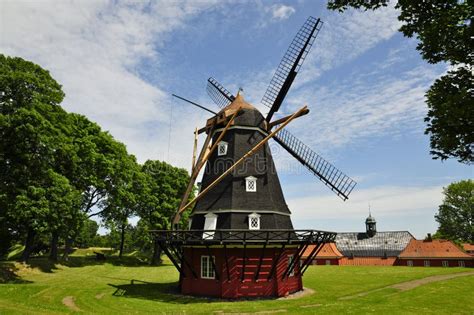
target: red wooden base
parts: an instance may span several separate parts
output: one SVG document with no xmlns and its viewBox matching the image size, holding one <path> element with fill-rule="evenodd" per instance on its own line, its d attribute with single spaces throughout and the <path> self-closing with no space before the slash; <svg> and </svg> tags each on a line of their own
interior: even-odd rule
<svg viewBox="0 0 474 315">
<path fill-rule="evenodd" d="M 287 276 L 283 276 L 288 266 L 290 255 L 296 259 L 297 251 L 296 247 L 281 249 L 281 247 L 272 248 L 254 247 L 245 249 L 245 255 L 243 246 L 226 248 L 220 247 L 212 247 L 208 249 L 204 247 L 184 247 L 184 257 L 190 266 L 183 263 L 183 273 L 180 278 L 181 292 L 185 294 L 216 297 L 232 299 L 250 297 L 281 297 L 297 291 L 302 290 L 302 279 L 299 273 L 299 263 L 295 263 L 294 272 Z M 215 257 L 216 279 L 203 279 L 201 272 L 201 256 L 209 256 L 209 254 Z M 259 275 L 256 279 L 260 260 L 261 264 Z M 277 259 L 278 261 L 272 273 L 272 267 Z M 197 277 L 193 276 L 190 265 L 195 272 Z M 244 256 L 246 256 L 244 269 Z"/>
</svg>

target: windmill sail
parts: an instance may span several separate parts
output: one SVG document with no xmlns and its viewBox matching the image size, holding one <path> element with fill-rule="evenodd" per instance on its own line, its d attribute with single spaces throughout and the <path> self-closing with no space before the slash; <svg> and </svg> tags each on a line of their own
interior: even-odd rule
<svg viewBox="0 0 474 315">
<path fill-rule="evenodd" d="M 314 174 L 327 186 L 345 201 L 357 183 L 339 170 L 316 153 L 310 148 L 289 132 L 287 130 L 283 129 L 274 136 L 274 139 L 294 157 Z"/>
<path fill-rule="evenodd" d="M 208 80 L 207 89 L 206 87 L 207 92 L 210 97 L 216 104 L 219 108 L 223 108 L 230 104 L 231 102 L 235 100 L 235 97 L 216 80 L 214 78 L 210 77 Z"/>
<path fill-rule="evenodd" d="M 261 103 L 270 108 L 270 111 L 265 119 L 269 122 L 274 113 L 278 111 L 290 87 L 306 57 L 318 33 L 322 26 L 323 22 L 315 18 L 310 16 L 294 38 L 278 67 L 262 99 Z"/>
</svg>

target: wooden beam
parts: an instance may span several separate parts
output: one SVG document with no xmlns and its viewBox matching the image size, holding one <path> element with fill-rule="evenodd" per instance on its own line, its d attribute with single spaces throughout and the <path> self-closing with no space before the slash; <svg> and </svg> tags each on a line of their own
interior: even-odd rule
<svg viewBox="0 0 474 315">
<path fill-rule="evenodd" d="M 293 120 L 299 114 L 303 111 L 307 109 L 307 106 L 304 106 L 292 115 L 282 124 L 276 129 L 269 134 L 254 147 L 248 152 L 243 156 L 229 168 L 193 199 L 186 204 L 185 206 L 181 207 L 178 213 L 180 213 L 192 204 L 200 199 L 211 189 L 221 181 L 231 172 L 247 158 L 252 155 L 261 147 L 271 138 Z"/>
<path fill-rule="evenodd" d="M 198 132 L 197 128 L 195 128 L 194 137 L 193 155 L 192 159 L 192 162 L 191 175 L 194 171 L 196 160 L 197 151 L 198 137 Z"/>
<path fill-rule="evenodd" d="M 199 171 L 197 171 L 197 167 L 195 167 L 193 172 L 192 172 L 190 180 L 184 194 L 183 195 L 180 205 L 178 209 L 182 208 L 186 202 L 194 186 L 194 183 L 199 173 Z M 209 133 L 206 138 L 196 164 L 199 165 L 205 153 L 205 152 L 208 147 L 211 137 L 211 133 Z M 181 217 L 181 212 L 177 211 L 174 216 L 172 220 L 172 226 L 174 229 L 178 223 Z"/>
<path fill-rule="evenodd" d="M 274 121 L 268 124 L 268 130 L 270 130 L 275 126 L 280 124 L 286 121 L 291 115 L 284 117 Z M 299 115 L 295 117 L 300 117 L 305 115 L 309 113 L 309 109 L 308 109 L 304 111 Z"/>
<path fill-rule="evenodd" d="M 218 144 L 224 136 L 227 131 L 232 124 L 236 116 L 240 111 L 240 106 L 239 109 L 234 112 L 223 131 L 222 131 L 217 139 L 209 149 L 209 143 L 212 136 L 212 131 L 208 134 L 204 145 L 201 151 L 198 159 L 192 171 L 191 178 L 185 193 L 181 201 L 178 212 L 175 215 L 173 219 L 172 224 L 174 226 L 178 224 L 181 217 L 181 213 L 186 209 L 189 204 L 183 208 L 184 203 L 185 204 L 194 185 L 194 183 L 200 171 L 205 164 L 208 159 L 217 147 Z M 196 132 L 195 134 L 196 138 L 197 136 Z"/>
<path fill-rule="evenodd" d="M 215 150 L 229 128 L 233 122 L 233 121 L 238 113 L 240 112 L 241 108 L 240 106 L 237 111 L 233 114 L 224 129 L 220 134 L 219 136 L 213 144 L 208 154 L 206 154 L 204 159 L 207 160 Z"/>
</svg>

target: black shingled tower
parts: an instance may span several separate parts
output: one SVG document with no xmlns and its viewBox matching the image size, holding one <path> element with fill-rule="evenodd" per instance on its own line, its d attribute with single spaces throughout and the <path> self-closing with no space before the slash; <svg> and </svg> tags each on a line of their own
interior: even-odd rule
<svg viewBox="0 0 474 315">
<path fill-rule="evenodd" d="M 260 229 L 293 229 L 290 217 L 290 212 L 285 201 L 273 160 L 268 142 L 244 163 L 237 168 L 218 185 L 197 202 L 191 215 L 192 219 L 191 230 L 204 230 L 205 215 L 212 212 L 218 216 L 216 229 L 248 229 L 248 216 L 253 213 L 260 215 Z M 241 114 L 235 118 L 233 126 L 227 131 L 222 140 L 227 143 L 227 153 L 220 156 L 217 149 L 210 157 L 203 176 L 201 189 L 204 189 L 223 173 L 230 165 L 252 149 L 254 145 L 262 140 L 267 134 L 266 122 L 262 114 L 254 107 L 244 101 L 240 92 L 231 104 L 225 107 L 222 111 L 234 108 L 242 107 Z M 246 179 L 251 176 L 256 178 L 256 192 L 246 192 Z M 214 143 L 225 125 L 217 126 L 212 137 Z"/>
</svg>

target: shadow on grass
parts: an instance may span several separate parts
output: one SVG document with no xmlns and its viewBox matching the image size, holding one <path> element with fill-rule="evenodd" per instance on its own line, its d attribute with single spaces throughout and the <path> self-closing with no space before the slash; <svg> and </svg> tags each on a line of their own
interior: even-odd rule
<svg viewBox="0 0 474 315">
<path fill-rule="evenodd" d="M 222 302 L 222 300 L 220 299 L 182 295 L 179 290 L 178 282 L 166 283 L 151 283 L 138 280 L 131 280 L 130 284 L 117 285 L 107 284 L 117 290 L 112 295 L 118 297 L 136 298 L 170 303 L 179 304 L 185 304 L 209 302 Z"/>
<path fill-rule="evenodd" d="M 14 263 L 10 262 L 0 262 L 0 284 L 20 284 L 33 283 L 30 281 L 24 280 L 20 278 L 17 274 L 19 270 L 15 265 Z"/>
</svg>

